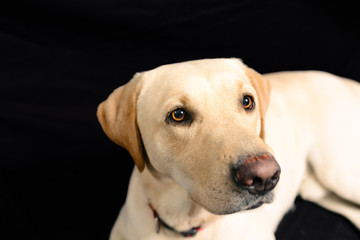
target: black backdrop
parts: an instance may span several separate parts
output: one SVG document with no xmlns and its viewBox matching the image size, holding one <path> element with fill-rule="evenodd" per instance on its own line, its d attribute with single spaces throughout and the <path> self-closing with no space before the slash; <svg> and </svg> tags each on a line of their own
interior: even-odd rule
<svg viewBox="0 0 360 240">
<path fill-rule="evenodd" d="M 338 2 L 295 0 L 153 0 L 146 1 L 130 0 L 27 0 L 12 0 L 0 2 L 0 229 L 1 239 L 106 239 L 126 195 L 128 180 L 133 164 L 128 154 L 105 137 L 95 116 L 97 106 L 114 89 L 128 81 L 135 72 L 147 70 L 163 64 L 193 59 L 219 57 L 240 57 L 247 64 L 262 73 L 283 70 L 317 69 L 360 80 L 359 17 L 355 3 L 344 1 Z M 360 239 L 358 231 L 346 220 L 299 198 L 294 209 L 286 216 L 277 233 L 277 239 Z"/>
</svg>

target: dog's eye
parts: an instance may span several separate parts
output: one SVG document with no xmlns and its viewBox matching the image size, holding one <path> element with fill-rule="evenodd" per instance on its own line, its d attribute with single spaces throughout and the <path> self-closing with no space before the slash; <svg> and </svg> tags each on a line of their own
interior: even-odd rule
<svg viewBox="0 0 360 240">
<path fill-rule="evenodd" d="M 246 95 L 243 97 L 242 104 L 245 110 L 252 110 L 254 108 L 255 104 L 253 97 L 248 95 Z"/>
<path fill-rule="evenodd" d="M 185 111 L 183 109 L 179 108 L 180 109 L 177 109 L 171 112 L 171 117 L 174 121 L 179 122 L 183 121 L 186 115 Z"/>
<path fill-rule="evenodd" d="M 166 123 L 171 124 L 173 124 L 173 126 L 190 126 L 192 123 L 194 119 L 195 114 L 191 111 L 187 111 L 186 109 L 181 107 L 177 107 L 177 108 L 173 110 L 168 113 L 166 119 L 165 118 Z"/>
</svg>

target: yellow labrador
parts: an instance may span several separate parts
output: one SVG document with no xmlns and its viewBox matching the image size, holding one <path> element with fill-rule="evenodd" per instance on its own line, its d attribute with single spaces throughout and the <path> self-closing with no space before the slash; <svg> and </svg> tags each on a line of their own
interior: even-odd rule
<svg viewBox="0 0 360 240">
<path fill-rule="evenodd" d="M 292 206 L 295 196 L 300 193 L 305 197 L 346 216 L 360 228 L 360 158 L 360 84 L 353 81 L 322 72 L 312 71 L 284 72 L 262 75 L 249 68 L 237 59 L 205 59 L 161 66 L 153 70 L 136 74 L 130 82 L 114 91 L 98 108 L 98 117 L 103 129 L 109 138 L 129 151 L 137 166 L 132 173 L 126 202 L 121 211 L 110 236 L 110 240 L 131 239 L 181 239 L 185 237 L 196 239 L 228 239 L 260 240 L 274 239 L 274 232 L 283 215 Z"/>
</svg>

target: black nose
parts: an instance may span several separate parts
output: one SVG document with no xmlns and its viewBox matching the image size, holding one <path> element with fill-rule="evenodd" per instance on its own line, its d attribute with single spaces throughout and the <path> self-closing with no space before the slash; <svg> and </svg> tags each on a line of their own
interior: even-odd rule
<svg viewBox="0 0 360 240">
<path fill-rule="evenodd" d="M 281 169 L 280 171 L 280 167 L 274 158 L 274 157 L 268 154 L 265 154 L 257 156 L 253 156 L 244 160 L 238 167 L 235 172 L 236 178 L 239 183 L 247 189 L 249 193 L 254 194 L 264 194 L 271 190 L 275 187 L 279 180 Z"/>
</svg>

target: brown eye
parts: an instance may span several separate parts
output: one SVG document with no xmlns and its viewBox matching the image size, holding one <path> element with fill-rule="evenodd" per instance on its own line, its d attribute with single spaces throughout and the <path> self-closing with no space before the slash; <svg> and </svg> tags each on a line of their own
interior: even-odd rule
<svg viewBox="0 0 360 240">
<path fill-rule="evenodd" d="M 173 111 L 172 110 L 171 117 L 172 119 L 177 122 L 182 122 L 180 121 L 184 120 L 185 116 L 186 115 L 184 110 L 182 109 L 177 109 Z"/>
<path fill-rule="evenodd" d="M 255 104 L 255 103 L 252 96 L 247 95 L 245 96 L 244 97 L 242 101 L 242 104 L 245 110 L 252 110 L 254 108 Z"/>
</svg>

